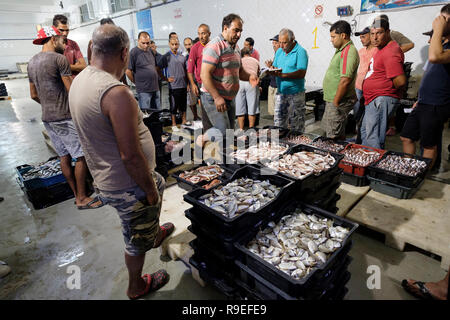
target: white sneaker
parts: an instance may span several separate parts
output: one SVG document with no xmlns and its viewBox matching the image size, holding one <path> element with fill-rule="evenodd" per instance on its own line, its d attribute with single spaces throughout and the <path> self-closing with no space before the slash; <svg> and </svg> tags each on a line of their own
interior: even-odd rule
<svg viewBox="0 0 450 320">
<path fill-rule="evenodd" d="M 172 132 L 178 132 L 181 130 L 176 126 L 172 126 Z"/>
</svg>

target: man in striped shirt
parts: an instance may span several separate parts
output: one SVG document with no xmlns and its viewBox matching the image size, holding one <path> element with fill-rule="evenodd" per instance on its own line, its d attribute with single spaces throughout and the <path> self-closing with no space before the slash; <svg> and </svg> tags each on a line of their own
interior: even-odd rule
<svg viewBox="0 0 450 320">
<path fill-rule="evenodd" d="M 255 87 L 259 80 L 257 74 L 248 74 L 242 67 L 241 62 L 240 51 L 237 43 L 240 38 L 242 31 L 243 20 L 237 14 L 230 14 L 223 18 L 222 27 L 222 33 L 208 43 L 203 51 L 203 58 L 201 72 L 202 87 L 207 91 L 202 96 L 202 102 L 211 126 L 216 130 L 208 130 L 212 128 L 203 127 L 205 134 L 197 138 L 197 144 L 202 146 L 208 140 L 212 141 L 220 135 L 224 137 L 226 133 L 226 129 L 234 129 L 235 117 L 235 106 L 234 99 L 239 89 L 239 80 L 248 81 Z"/>
<path fill-rule="evenodd" d="M 324 100 L 326 101 L 326 106 L 322 121 L 322 126 L 325 131 L 328 138 L 338 139 L 342 140 L 345 139 L 345 128 L 348 114 L 352 110 L 356 100 L 355 83 L 359 62 L 359 55 L 353 43 L 350 39 L 351 27 L 348 22 L 341 20 L 333 24 L 330 29 L 331 42 L 336 50 L 324 78 L 323 83 Z"/>
</svg>

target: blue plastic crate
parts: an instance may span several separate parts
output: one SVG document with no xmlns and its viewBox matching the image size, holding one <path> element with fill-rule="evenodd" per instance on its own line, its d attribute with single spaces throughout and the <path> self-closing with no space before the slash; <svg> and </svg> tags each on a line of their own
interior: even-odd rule
<svg viewBox="0 0 450 320">
<path fill-rule="evenodd" d="M 32 190 L 40 188 L 48 187 L 66 181 L 65 177 L 62 173 L 57 175 L 52 176 L 47 178 L 36 178 L 32 179 L 24 180 L 23 175 L 24 174 L 33 168 L 33 166 L 27 165 L 17 166 L 16 169 L 19 179 L 19 184 L 23 187 L 28 190 Z"/>
</svg>

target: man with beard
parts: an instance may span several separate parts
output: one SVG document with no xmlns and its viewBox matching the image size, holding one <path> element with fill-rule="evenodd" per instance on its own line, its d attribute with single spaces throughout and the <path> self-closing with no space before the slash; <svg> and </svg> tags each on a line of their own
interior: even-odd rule
<svg viewBox="0 0 450 320">
<path fill-rule="evenodd" d="M 94 209 L 104 205 L 96 198 L 92 199 L 86 195 L 86 184 L 87 166 L 82 148 L 69 111 L 68 93 L 72 82 L 72 75 L 69 63 L 64 55 L 66 39 L 54 26 L 42 28 L 38 33 L 38 37 L 32 43 L 43 46 L 42 51 L 31 58 L 28 67 L 28 72 L 31 98 L 40 104 L 42 108 L 42 120 L 60 160 L 61 169 L 63 174 L 75 195 L 77 209 Z M 74 171 L 72 169 L 72 159 L 77 159 Z"/>
<path fill-rule="evenodd" d="M 207 44 L 203 52 L 203 57 L 201 71 L 202 86 L 206 91 L 202 96 L 202 102 L 206 115 L 201 116 L 209 119 L 211 127 L 204 127 L 205 134 L 198 137 L 196 142 L 198 146 L 203 146 L 206 141 L 214 141 L 216 136 L 225 137 L 226 129 L 234 129 L 235 119 L 235 97 L 239 89 L 239 80 L 248 81 L 254 87 L 258 85 L 259 79 L 257 74 L 250 74 L 246 72 L 242 66 L 239 47 L 237 45 L 243 30 L 243 21 L 241 17 L 235 14 L 230 14 L 223 18 L 222 25 L 222 33 Z M 213 127 L 214 131 L 207 131 Z"/>
</svg>

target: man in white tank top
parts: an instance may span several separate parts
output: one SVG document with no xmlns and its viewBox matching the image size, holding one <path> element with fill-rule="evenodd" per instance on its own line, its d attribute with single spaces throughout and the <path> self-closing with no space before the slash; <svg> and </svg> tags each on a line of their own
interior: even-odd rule
<svg viewBox="0 0 450 320">
<path fill-rule="evenodd" d="M 82 144 L 88 166 L 100 192 L 101 200 L 117 209 L 121 221 L 125 244 L 125 261 L 129 274 L 129 281 L 127 296 L 131 299 L 137 299 L 164 286 L 170 277 L 164 269 L 151 274 L 141 276 L 146 252 L 159 246 L 164 239 L 174 231 L 174 225 L 170 223 L 159 226 L 159 218 L 165 181 L 155 170 L 155 149 L 152 136 L 142 120 L 142 114 L 131 91 L 119 81 L 125 72 L 128 62 L 129 40 L 127 34 L 122 28 L 109 24 L 98 27 L 94 32 L 92 39 L 92 64 L 82 71 L 73 82 L 69 97 L 70 110 Z"/>
</svg>

